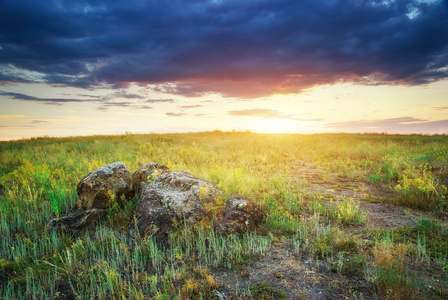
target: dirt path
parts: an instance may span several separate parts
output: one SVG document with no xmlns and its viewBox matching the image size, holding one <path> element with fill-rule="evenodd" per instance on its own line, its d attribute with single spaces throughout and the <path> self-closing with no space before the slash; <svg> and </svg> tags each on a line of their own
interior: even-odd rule
<svg viewBox="0 0 448 300">
<path fill-rule="evenodd" d="M 262 257 L 244 270 L 238 270 L 233 273 L 220 270 L 215 270 L 214 275 L 216 280 L 222 284 L 221 291 L 227 295 L 236 295 L 235 291 L 239 291 L 237 296 L 240 296 L 252 286 L 261 282 L 266 282 L 272 287 L 283 292 L 287 295 L 287 299 L 309 299 L 313 300 L 328 299 L 351 299 L 362 294 L 363 299 L 374 299 L 374 287 L 361 276 L 343 276 L 331 270 L 329 264 L 326 262 L 317 263 L 308 261 L 295 252 L 293 245 L 287 242 L 277 244 L 273 245 L 269 254 Z M 231 299 L 238 298 L 228 296 L 227 299 Z"/>
<path fill-rule="evenodd" d="M 310 195 L 318 195 L 323 196 L 323 200 L 331 200 L 336 202 L 351 198 L 360 204 L 360 208 L 362 212 L 367 214 L 366 226 L 370 229 L 389 229 L 398 228 L 404 226 L 411 227 L 415 227 L 421 220 L 434 218 L 430 212 L 424 212 L 392 204 L 393 191 L 387 185 L 379 183 L 371 183 L 359 181 L 354 181 L 340 174 L 331 172 L 312 165 L 307 165 L 302 163 L 294 164 L 293 173 L 294 181 L 299 185 L 304 193 Z"/>
</svg>

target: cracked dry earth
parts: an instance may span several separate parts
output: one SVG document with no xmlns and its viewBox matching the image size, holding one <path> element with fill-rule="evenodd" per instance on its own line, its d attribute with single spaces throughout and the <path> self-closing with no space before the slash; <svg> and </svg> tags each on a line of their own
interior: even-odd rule
<svg viewBox="0 0 448 300">
<path fill-rule="evenodd" d="M 296 251 L 292 242 L 288 241 L 276 242 L 264 256 L 253 259 L 253 263 L 243 270 L 229 272 L 221 269 L 211 270 L 217 282 L 221 284 L 221 290 L 227 299 L 239 298 L 231 295 L 240 295 L 250 287 L 260 282 L 265 281 L 272 287 L 286 293 L 288 299 L 378 299 L 373 284 L 367 280 L 361 273 L 345 276 L 332 271 L 329 263 L 312 261 Z M 406 226 L 412 228 L 421 220 L 432 218 L 430 214 L 385 202 L 392 194 L 385 185 L 355 181 L 336 173 L 330 174 L 326 171 L 310 165 L 296 164 L 293 171 L 295 181 L 301 185 L 301 189 L 304 194 L 319 196 L 323 205 L 330 204 L 330 200 L 337 202 L 344 199 L 353 198 L 360 206 L 361 211 L 367 215 L 367 219 L 364 225 L 342 229 L 348 234 L 356 230 L 360 231 L 364 228 L 373 229 L 391 229 Z M 324 176 L 332 177 L 328 182 Z"/>
</svg>

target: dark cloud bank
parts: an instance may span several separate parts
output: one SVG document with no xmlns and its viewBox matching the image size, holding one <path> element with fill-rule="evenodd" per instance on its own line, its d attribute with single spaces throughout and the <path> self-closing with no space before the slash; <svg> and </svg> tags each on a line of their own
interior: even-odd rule
<svg viewBox="0 0 448 300">
<path fill-rule="evenodd" d="M 226 96 L 257 97 L 278 93 L 298 92 L 314 85 L 346 81 L 367 84 L 400 84 L 413 85 L 429 83 L 448 77 L 448 5 L 442 1 L 425 2 L 404 0 L 388 1 L 334 0 L 273 1 L 269 0 L 176 1 L 172 0 L 84 1 L 24 1 L 0 0 L 0 83 L 7 84 L 15 83 L 44 82 L 55 85 L 95 88 L 109 85 L 121 89 L 131 83 L 155 85 L 155 89 L 190 96 L 213 92 Z M 39 72 L 39 76 L 27 74 L 24 70 Z M 62 103 L 69 99 L 57 99 Z"/>
</svg>

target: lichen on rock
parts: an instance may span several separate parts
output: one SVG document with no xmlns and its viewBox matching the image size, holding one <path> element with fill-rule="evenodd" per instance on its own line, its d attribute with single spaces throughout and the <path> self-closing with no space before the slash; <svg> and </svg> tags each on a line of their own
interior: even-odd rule
<svg viewBox="0 0 448 300">
<path fill-rule="evenodd" d="M 221 196 L 221 192 L 211 183 L 195 176 L 185 171 L 177 171 L 163 174 L 145 187 L 141 193 L 138 205 L 136 210 L 137 222 L 137 226 L 141 234 L 147 234 L 153 225 L 157 227 L 156 231 L 165 228 L 170 228 L 172 222 L 180 220 L 190 223 L 195 223 L 201 220 L 206 214 L 205 203 L 211 204 L 215 203 L 216 199 Z"/>
<path fill-rule="evenodd" d="M 78 208 L 90 209 L 94 208 L 101 209 L 108 209 L 113 202 L 121 203 L 132 195 L 132 179 L 129 170 L 125 164 L 119 161 L 102 167 L 87 174 L 77 185 L 77 193 L 79 197 Z"/>
<path fill-rule="evenodd" d="M 150 162 L 143 165 L 139 167 L 136 171 L 132 173 L 132 189 L 135 195 L 139 195 L 143 188 L 154 180 L 161 175 L 165 173 L 170 172 L 169 168 L 163 164 L 159 163 Z"/>
<path fill-rule="evenodd" d="M 254 204 L 250 201 L 245 199 L 238 195 L 230 195 L 227 199 L 223 214 L 223 218 L 215 224 L 215 230 L 223 235 L 227 235 L 232 233 L 236 233 L 241 234 L 247 232 L 245 231 L 253 230 L 263 221 L 264 214 L 260 207 Z"/>
</svg>

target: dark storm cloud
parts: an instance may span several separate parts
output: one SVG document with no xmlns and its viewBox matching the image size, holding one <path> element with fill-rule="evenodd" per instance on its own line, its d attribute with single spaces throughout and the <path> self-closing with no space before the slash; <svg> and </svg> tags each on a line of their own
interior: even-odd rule
<svg viewBox="0 0 448 300">
<path fill-rule="evenodd" d="M 448 120 L 443 120 L 431 121 L 409 117 L 403 117 L 401 118 L 395 118 L 380 120 L 364 120 L 348 122 L 332 123 L 324 125 L 324 127 L 338 129 L 336 130 L 347 132 L 377 132 L 400 133 L 410 134 L 415 133 L 444 134 L 448 134 Z"/>
<path fill-rule="evenodd" d="M 403 0 L 388 1 L 370 0 L 305 0 L 301 1 L 289 0 L 209 1 L 205 0 L 187 1 L 145 1 L 141 0 L 117 1 L 0 1 L 0 66 L 13 66 L 17 72 L 0 72 L 0 82 L 27 82 L 31 79 L 23 74 L 27 70 L 41 73 L 41 80 L 51 84 L 90 88 L 109 84 L 116 88 L 125 88 L 130 82 L 156 84 L 156 90 L 190 96 L 212 93 L 220 93 L 226 96 L 257 97 L 278 93 L 299 92 L 314 85 L 348 81 L 364 84 L 401 84 L 410 85 L 423 84 L 448 78 L 448 11 L 441 1 L 428 2 Z"/>
</svg>

